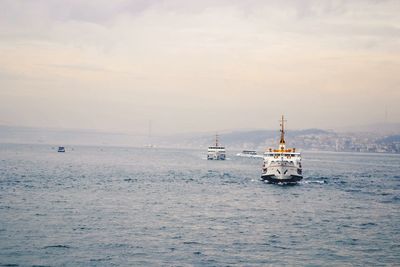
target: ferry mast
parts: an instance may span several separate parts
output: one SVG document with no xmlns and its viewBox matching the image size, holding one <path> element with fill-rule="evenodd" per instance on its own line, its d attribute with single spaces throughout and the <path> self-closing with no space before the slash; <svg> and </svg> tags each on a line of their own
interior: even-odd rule
<svg viewBox="0 0 400 267">
<path fill-rule="evenodd" d="M 284 139 L 285 131 L 284 125 L 285 119 L 284 121 L 284 116 L 282 115 L 280 122 L 281 129 L 280 130 L 281 135 L 280 138 L 280 150 L 284 150 L 285 148 L 285 137 Z"/>
</svg>

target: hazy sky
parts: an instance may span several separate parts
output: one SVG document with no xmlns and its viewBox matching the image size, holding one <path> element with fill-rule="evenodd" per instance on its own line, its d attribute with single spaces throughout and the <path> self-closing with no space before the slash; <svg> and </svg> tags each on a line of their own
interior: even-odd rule
<svg viewBox="0 0 400 267">
<path fill-rule="evenodd" d="M 400 122 L 400 1 L 323 1 L 279 0 L 275 1 L 255 0 L 137 0 L 129 1 L 117 0 L 69 1 L 44 0 L 26 1 L 0 0 L 0 124 L 30 126 L 96 129 L 114 131 L 146 132 L 149 119 L 153 121 L 154 134 L 246 128 L 277 128 L 280 114 L 286 114 L 290 128 L 334 128 L 354 124 L 364 124 L 384 121 L 386 108 L 389 122 Z"/>
</svg>

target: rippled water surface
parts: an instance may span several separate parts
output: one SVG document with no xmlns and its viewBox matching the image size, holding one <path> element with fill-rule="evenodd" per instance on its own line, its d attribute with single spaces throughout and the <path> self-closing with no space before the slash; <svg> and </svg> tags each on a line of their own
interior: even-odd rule
<svg viewBox="0 0 400 267">
<path fill-rule="evenodd" d="M 304 180 L 296 186 L 269 185 L 259 181 L 261 163 L 260 159 L 236 158 L 232 152 L 228 161 L 206 161 L 204 151 L 187 150 L 90 147 L 67 147 L 67 153 L 58 153 L 48 145 L 6 145 L 0 146 L 0 265 L 10 266 L 247 266 L 284 265 L 400 265 L 400 155 L 317 153 L 303 153 Z"/>
</svg>

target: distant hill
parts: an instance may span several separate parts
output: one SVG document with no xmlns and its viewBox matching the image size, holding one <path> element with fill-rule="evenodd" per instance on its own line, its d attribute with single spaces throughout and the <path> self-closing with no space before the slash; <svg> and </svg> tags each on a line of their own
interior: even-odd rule
<svg viewBox="0 0 400 267">
<path fill-rule="evenodd" d="M 205 152 L 208 146 L 213 144 L 215 140 L 215 132 L 203 133 L 193 133 L 177 134 L 165 136 L 152 136 L 118 133 L 102 132 L 91 130 L 73 130 L 23 127 L 0 126 L 0 143 L 39 144 L 46 144 L 54 146 L 67 146 L 76 145 L 142 147 L 150 144 L 156 147 L 175 148 L 191 148 L 200 149 Z M 377 152 L 400 153 L 400 134 L 389 134 L 362 132 L 350 132 L 343 133 L 318 129 L 289 130 L 286 132 L 286 139 L 288 147 L 295 147 L 301 150 L 334 151 L 363 152 Z M 226 146 L 227 150 L 232 151 L 251 149 L 262 151 L 269 147 L 275 147 L 278 145 L 280 134 L 279 130 L 240 130 L 236 131 L 230 131 L 220 132 L 220 143 Z"/>
<path fill-rule="evenodd" d="M 101 132 L 92 130 L 73 130 L 42 128 L 0 126 L 0 143 L 7 143 L 47 144 L 56 145 L 95 145 L 118 146 L 143 146 L 151 143 L 157 146 L 164 147 L 203 148 L 207 147 L 213 143 L 215 133 L 202 133 L 180 134 L 165 136 L 154 136 L 150 138 L 148 136 L 118 133 Z M 266 146 L 275 144 L 279 139 L 279 131 L 275 130 L 248 130 L 246 131 L 240 131 L 224 132 L 220 133 L 220 138 L 221 144 L 237 149 L 252 148 L 250 149 L 264 148 Z M 295 130 L 287 132 L 288 139 L 292 139 L 298 136 L 307 135 L 323 135 L 330 132 L 318 129 L 307 129 L 303 130 Z"/>
<path fill-rule="evenodd" d="M 223 132 L 219 133 L 221 144 L 232 149 L 265 149 L 265 147 L 276 145 L 280 137 L 280 132 L 276 130 L 249 130 L 245 131 L 241 131 Z M 205 134 L 179 135 L 166 137 L 162 137 L 157 140 L 163 146 L 191 147 L 196 148 L 204 148 L 214 143 L 215 137 L 215 133 L 209 133 Z M 308 135 L 308 136 L 315 135 L 323 135 L 331 133 L 331 132 L 318 129 L 307 129 L 303 130 L 298 130 L 288 131 L 286 135 L 288 139 L 293 139 L 297 137 Z"/>
<path fill-rule="evenodd" d="M 379 140 L 380 143 L 400 143 L 400 135 L 390 135 L 392 136 L 388 136 Z"/>
<path fill-rule="evenodd" d="M 392 135 L 396 134 L 400 134 L 400 123 L 377 123 L 373 124 L 364 125 L 356 126 L 352 126 L 336 129 L 340 132 L 366 132 L 384 134 L 388 134 Z"/>
<path fill-rule="evenodd" d="M 229 143 L 247 142 L 262 143 L 267 139 L 274 138 L 279 139 L 280 135 L 280 132 L 276 130 L 255 130 L 253 131 L 236 131 L 228 133 L 223 134 L 224 143 L 231 144 Z M 286 136 L 289 138 L 303 135 L 320 134 L 330 133 L 324 130 L 316 129 L 306 129 L 304 130 L 295 130 L 291 131 L 291 130 L 287 131 Z"/>
</svg>

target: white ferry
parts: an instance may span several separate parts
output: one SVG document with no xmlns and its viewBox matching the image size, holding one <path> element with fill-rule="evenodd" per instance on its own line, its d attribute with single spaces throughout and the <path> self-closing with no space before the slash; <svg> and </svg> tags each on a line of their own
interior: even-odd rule
<svg viewBox="0 0 400 267">
<path fill-rule="evenodd" d="M 256 151 L 252 150 L 244 150 L 241 152 L 236 154 L 236 156 L 243 157 L 258 157 L 258 155 Z"/>
<path fill-rule="evenodd" d="M 279 148 L 275 149 L 269 148 L 264 154 L 264 161 L 262 171 L 261 179 L 270 183 L 296 183 L 303 178 L 302 173 L 301 157 L 301 153 L 297 152 L 295 148 L 290 148 L 286 149 L 286 145 L 284 136 L 285 134 L 284 122 L 285 122 L 284 118 L 282 115 L 281 124 L 281 129 L 280 131 L 281 135 L 280 139 Z"/>
<path fill-rule="evenodd" d="M 210 160 L 225 160 L 226 158 L 226 156 L 225 147 L 219 145 L 218 134 L 216 134 L 215 145 L 213 146 L 209 146 L 208 148 L 207 159 Z"/>
</svg>

